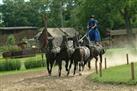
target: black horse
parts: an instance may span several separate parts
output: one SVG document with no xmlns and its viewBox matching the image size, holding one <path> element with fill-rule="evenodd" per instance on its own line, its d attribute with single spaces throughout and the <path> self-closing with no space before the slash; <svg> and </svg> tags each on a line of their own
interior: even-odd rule
<svg viewBox="0 0 137 91">
<path fill-rule="evenodd" d="M 57 54 L 60 52 L 60 47 L 55 47 L 53 44 L 53 39 L 55 38 L 52 38 L 48 39 L 48 44 L 47 49 L 45 54 L 47 61 L 46 60 L 47 64 L 47 68 L 49 75 L 50 77 L 51 75 L 52 70 L 54 63 L 55 63 Z"/>
<path fill-rule="evenodd" d="M 68 38 L 67 36 L 63 36 L 63 40 L 61 45 L 60 48 L 61 48 L 59 53 L 58 53 L 56 57 L 56 61 L 59 67 L 59 76 L 61 76 L 62 65 L 62 61 L 65 61 L 66 65 L 65 63 L 65 67 L 66 71 L 68 71 L 68 67 L 70 60 L 70 58 L 72 54 L 74 51 L 74 45 L 73 44 L 69 46 L 68 41 L 71 41 L 69 40 L 74 41 L 72 39 L 74 38 Z"/>
</svg>

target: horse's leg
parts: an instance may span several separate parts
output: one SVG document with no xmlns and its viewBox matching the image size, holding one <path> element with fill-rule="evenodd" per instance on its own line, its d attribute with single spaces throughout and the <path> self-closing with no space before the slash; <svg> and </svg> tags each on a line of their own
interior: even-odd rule
<svg viewBox="0 0 137 91">
<path fill-rule="evenodd" d="M 78 62 L 74 62 L 74 71 L 73 75 L 75 75 L 76 67 L 77 69 Z"/>
<path fill-rule="evenodd" d="M 50 75 L 51 75 L 54 62 L 54 61 L 53 59 L 50 63 Z"/>
<path fill-rule="evenodd" d="M 79 73 L 81 70 L 82 64 L 83 63 L 79 62 Z"/>
<path fill-rule="evenodd" d="M 88 59 L 88 67 L 90 71 L 91 68 L 91 64 L 90 63 L 93 58 L 94 57 Z"/>
<path fill-rule="evenodd" d="M 88 65 L 89 71 L 91 69 L 90 60 L 88 61 Z"/>
<path fill-rule="evenodd" d="M 82 67 L 82 71 L 84 71 L 84 67 L 85 67 L 84 63 L 81 64 Z"/>
<path fill-rule="evenodd" d="M 102 65 L 102 54 L 101 53 L 99 54 L 100 58 L 100 62 Z"/>
<path fill-rule="evenodd" d="M 68 71 L 67 76 L 69 75 L 70 71 L 73 61 L 73 59 L 71 59 Z"/>
<path fill-rule="evenodd" d="M 100 66 L 102 67 L 102 54 L 101 53 L 99 54 L 100 58 L 100 63 L 101 65 Z"/>
<path fill-rule="evenodd" d="M 68 65 L 69 59 L 65 60 L 66 64 L 65 65 L 66 71 L 68 71 Z"/>
<path fill-rule="evenodd" d="M 62 61 L 59 60 L 59 65 L 58 63 L 59 69 L 59 78 L 61 75 L 62 65 Z"/>
<path fill-rule="evenodd" d="M 48 57 L 47 59 L 47 68 L 49 76 L 51 76 L 50 68 L 48 67 L 50 67 L 49 63 L 50 64 Z"/>
<path fill-rule="evenodd" d="M 98 57 L 96 55 L 95 60 L 96 58 L 95 65 L 96 73 L 98 73 L 98 66 L 97 65 Z"/>
</svg>

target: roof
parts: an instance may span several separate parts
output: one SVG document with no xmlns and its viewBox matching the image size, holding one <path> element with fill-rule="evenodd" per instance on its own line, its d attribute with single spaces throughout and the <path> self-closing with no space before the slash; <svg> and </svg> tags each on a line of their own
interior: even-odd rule
<svg viewBox="0 0 137 91">
<path fill-rule="evenodd" d="M 49 34 L 53 37 L 61 37 L 66 35 L 62 32 L 62 30 L 61 32 L 59 28 L 48 28 L 47 30 Z"/>
<path fill-rule="evenodd" d="M 54 38 L 59 37 L 61 37 L 65 35 L 66 35 L 70 37 L 72 37 L 76 35 L 74 34 L 78 34 L 78 30 L 77 32 L 74 28 L 47 28 L 48 34 L 52 37 L 56 37 Z M 41 28 L 39 33 L 34 37 L 36 37 L 40 36 L 40 35 L 42 32 L 43 28 Z"/>
<path fill-rule="evenodd" d="M 69 36 L 72 37 L 80 33 L 77 32 L 79 31 L 77 31 L 73 28 L 61 28 L 62 31 Z"/>
<path fill-rule="evenodd" d="M 0 30 L 37 30 L 38 28 L 39 27 L 28 26 L 24 26 L 22 27 L 0 27 Z"/>
<path fill-rule="evenodd" d="M 114 36 L 115 35 L 127 35 L 127 30 L 125 29 L 120 29 L 118 30 L 108 30 L 110 31 L 110 35 Z M 137 34 L 137 28 L 133 28 L 132 30 L 133 34 Z"/>
</svg>

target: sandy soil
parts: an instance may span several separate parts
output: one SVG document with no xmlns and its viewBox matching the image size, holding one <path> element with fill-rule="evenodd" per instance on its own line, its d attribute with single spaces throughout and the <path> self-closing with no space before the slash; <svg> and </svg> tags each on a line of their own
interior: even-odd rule
<svg viewBox="0 0 137 91">
<path fill-rule="evenodd" d="M 90 82 L 87 78 L 93 71 L 94 73 L 94 61 L 90 64 L 92 64 L 92 68 L 93 69 L 89 70 L 86 68 L 84 72 L 82 74 L 84 75 L 80 76 L 77 74 L 76 76 L 72 76 L 72 74 L 71 73 L 69 77 L 66 76 L 66 72 L 65 71 L 62 72 L 62 76 L 60 79 L 57 75 L 57 68 L 54 68 L 53 73 L 51 77 L 48 76 L 46 71 L 34 72 L 21 74 L 11 75 L 4 76 L 0 76 L 0 91 L 137 91 L 137 86 L 118 85 L 103 84 L 95 83 L 91 81 Z M 113 66 L 123 64 L 127 63 L 126 62 L 126 58 L 123 57 L 126 55 L 115 55 L 115 56 L 109 58 L 109 61 L 107 58 L 107 65 L 109 66 Z M 132 56 L 130 56 L 130 59 L 135 60 L 137 60 L 136 57 Z M 63 69 L 64 70 L 64 66 Z M 116 59 L 115 57 L 116 56 Z"/>
</svg>

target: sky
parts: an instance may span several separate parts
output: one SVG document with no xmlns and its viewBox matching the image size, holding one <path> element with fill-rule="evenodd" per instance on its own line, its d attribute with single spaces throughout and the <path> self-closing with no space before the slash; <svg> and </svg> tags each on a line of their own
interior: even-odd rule
<svg viewBox="0 0 137 91">
<path fill-rule="evenodd" d="M 2 4 L 2 0 L 0 0 L 0 4 Z M 26 0 L 24 1 L 28 1 L 30 0 Z"/>
<path fill-rule="evenodd" d="M 0 5 L 2 2 L 2 0 L 0 0 Z"/>
</svg>

